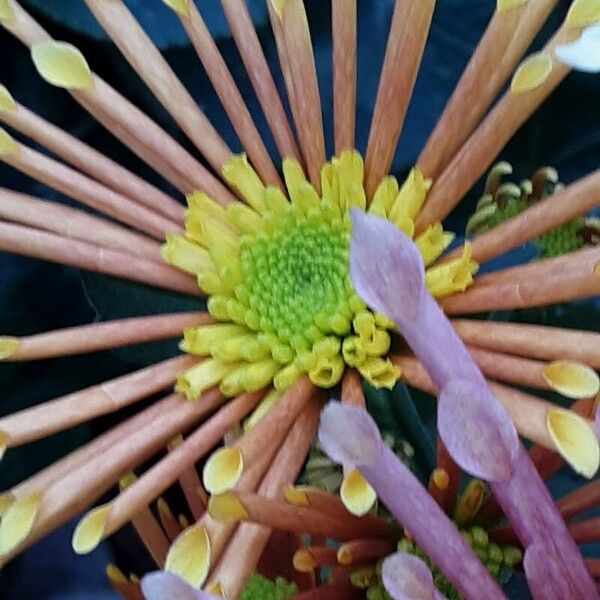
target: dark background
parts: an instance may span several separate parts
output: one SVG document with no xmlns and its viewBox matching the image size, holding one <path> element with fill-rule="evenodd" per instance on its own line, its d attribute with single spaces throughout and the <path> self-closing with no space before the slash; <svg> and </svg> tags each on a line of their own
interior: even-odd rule
<svg viewBox="0 0 600 600">
<path fill-rule="evenodd" d="M 0 254 L 0 334 L 22 335 L 118 317 L 186 309 L 197 305 L 195 301 L 36 260 Z M 501 156 L 515 166 L 515 181 L 521 180 L 541 165 L 558 167 L 562 180 L 567 183 L 600 166 L 600 78 L 573 73 L 509 144 Z M 392 170 L 401 176 L 412 165 L 440 113 L 493 10 L 493 0 L 439 0 L 419 78 Z M 106 563 L 115 559 L 126 570 L 144 569 L 144 551 L 126 530 L 88 557 L 75 557 L 69 547 L 73 522 L 52 535 L 0 572 L 0 598 L 7 600 L 74 600 L 115 598 L 103 577 Z M 0 364 L 0 414 L 7 414 L 119 375 L 175 352 L 175 343 L 159 343 L 140 348 L 24 364 Z M 44 83 L 35 72 L 27 50 L 2 29 L 0 33 L 0 80 L 19 102 L 166 189 L 172 191 L 84 112 L 67 94 Z M 29 0 L 32 11 L 57 39 L 69 40 L 81 49 L 93 69 L 183 142 L 174 125 L 112 45 L 106 40 L 81 0 Z M 157 0 L 128 1 L 189 90 L 233 149 L 240 149 L 231 128 L 176 18 Z M 359 0 L 359 58 L 357 124 L 357 148 L 364 150 L 393 4 L 393 0 Z M 6 453 L 0 467 L 0 490 L 9 487 L 81 444 L 112 423 L 115 417 L 108 417 Z M 306 0 L 315 48 L 327 134 L 331 141 L 331 50 L 329 2 Z M 203 0 L 199 5 L 269 146 L 273 146 L 242 65 L 226 27 L 217 0 Z M 598 329 L 598 305 L 586 302 L 521 314 L 520 319 Z M 0 164 L 0 186 L 69 204 L 69 200 Z M 270 64 L 276 65 L 276 55 L 262 0 L 249 2 Z M 449 218 L 447 227 L 461 234 L 481 188 L 481 183 Z M 538 47 L 560 21 L 569 3 L 562 1 L 536 43 Z M 582 481 L 566 470 L 551 483 L 561 493 Z M 510 598 L 528 598 L 517 577 L 512 580 Z M 527 259 L 533 252 L 526 246 L 502 261 Z M 427 421 L 432 419 L 430 405 L 419 404 Z M 497 314 L 494 318 L 517 318 L 509 314 Z M 279 69 L 274 70 L 281 88 Z"/>
</svg>

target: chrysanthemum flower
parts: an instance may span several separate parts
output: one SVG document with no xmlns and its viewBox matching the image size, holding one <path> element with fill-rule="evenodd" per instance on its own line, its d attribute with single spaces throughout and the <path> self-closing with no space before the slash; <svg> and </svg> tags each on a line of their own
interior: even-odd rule
<svg viewBox="0 0 600 600">
<path fill-rule="evenodd" d="M 334 136 L 335 156 L 328 161 L 310 31 L 302 0 L 267 1 L 293 121 L 288 118 L 243 0 L 221 0 L 230 28 L 280 156 L 270 157 L 234 80 L 192 0 L 164 0 L 185 28 L 245 151 L 234 155 L 121 0 L 84 0 L 126 59 L 202 155 L 200 161 L 96 74 L 76 47 L 53 39 L 15 0 L 0 0 L 0 24 L 28 47 L 37 70 L 46 81 L 68 91 L 86 110 L 186 198 L 188 207 L 24 107 L 0 87 L 0 121 L 54 153 L 53 159 L 0 129 L 0 160 L 93 210 L 93 214 L 2 189 L 0 193 L 0 249 L 94 271 L 204 299 L 206 311 L 139 317 L 18 338 L 0 337 L 0 359 L 12 362 L 66 356 L 181 336 L 181 355 L 144 369 L 0 419 L 2 452 L 129 406 L 173 386 L 175 391 L 0 496 L 0 560 L 3 564 L 81 511 L 88 510 L 73 534 L 73 550 L 85 554 L 127 523 L 132 523 L 157 566 L 210 593 L 238 598 L 276 528 L 313 536 L 312 546 L 297 550 L 295 565 L 305 571 L 342 564 L 331 584 L 303 593 L 301 597 L 350 597 L 378 576 L 373 564 L 393 551 L 400 536 L 396 524 L 370 512 L 378 496 L 446 578 L 468 598 L 503 597 L 492 569 L 458 533 L 447 513 L 461 525 L 477 517 L 492 523 L 501 505 L 514 529 L 496 532 L 499 538 L 524 545 L 526 571 L 539 598 L 543 577 L 580 599 L 595 588 L 576 547 L 542 483 L 565 461 L 589 479 L 597 472 L 600 450 L 591 419 L 600 366 L 599 335 L 593 332 L 457 318 L 449 324 L 431 297 L 452 317 L 546 305 L 591 297 L 600 291 L 598 235 L 587 235 L 585 216 L 599 204 L 600 171 L 559 189 L 553 172 L 545 168 L 519 187 L 501 182 L 507 165 L 493 169 L 470 228 L 475 238 L 447 253 L 454 238 L 440 223 L 490 167 L 508 140 L 569 73 L 569 49 L 600 16 L 598 0 L 574 0 L 566 19 L 543 50 L 522 59 L 557 0 L 498 0 L 496 12 L 433 133 L 404 182 L 389 174 L 435 9 L 433 0 L 396 1 L 364 159 L 354 147 L 356 79 L 356 0 L 332 1 Z M 391 389 L 398 381 L 441 396 L 441 439 L 428 495 L 382 442 L 365 413 L 361 383 Z M 348 269 L 353 209 L 364 211 L 415 243 L 390 248 L 389 260 L 369 265 L 403 312 L 357 294 Z M 293 487 L 314 439 L 322 401 L 338 383 L 348 419 L 348 440 L 338 428 L 326 449 L 344 467 L 341 499 L 316 489 Z M 402 556 L 384 564 L 383 581 L 392 595 L 405 598 L 416 581 L 424 598 L 439 595 L 421 562 Z M 532 239 L 542 248 L 539 261 L 476 277 L 478 266 Z M 169 574 L 147 582 L 149 597 L 205 597 Z M 561 506 L 567 518 L 597 502 L 597 488 L 583 488 Z M 110 566 L 109 579 L 124 598 L 140 598 L 139 582 Z M 190 511 L 178 520 L 160 495 L 179 482 Z M 489 482 L 496 499 L 484 500 L 485 484 L 471 483 L 455 505 L 460 473 L 458 466 Z M 570 410 L 518 389 L 556 391 L 576 401 Z M 598 538 L 598 526 L 584 521 L 577 542 Z M 106 505 L 92 506 L 119 483 L 121 489 Z M 548 508 L 548 518 L 528 517 L 534 506 Z M 540 541 L 546 534 L 554 540 L 547 558 Z M 428 298 L 427 318 L 418 320 L 421 298 Z M 519 445 L 517 433 L 534 444 L 529 454 Z M 323 545 L 326 538 L 347 542 L 337 550 Z M 376 249 L 387 235 L 361 240 Z M 572 564 L 570 571 L 560 559 L 561 548 Z M 407 285 L 386 288 L 385 279 Z M 135 476 L 148 459 L 156 463 Z M 491 106 L 508 80 L 508 90 Z M 414 269 L 425 264 L 421 280 Z M 404 267 L 403 252 L 413 255 Z"/>
</svg>

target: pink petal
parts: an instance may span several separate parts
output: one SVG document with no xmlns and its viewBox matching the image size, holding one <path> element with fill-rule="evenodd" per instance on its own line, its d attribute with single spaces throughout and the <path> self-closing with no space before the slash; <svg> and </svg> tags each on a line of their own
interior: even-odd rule
<svg viewBox="0 0 600 600">
<path fill-rule="evenodd" d="M 322 412 L 318 434 L 319 440 L 325 451 L 331 459 L 340 464 L 349 464 L 357 467 L 374 463 L 377 459 L 381 445 L 380 435 L 375 423 L 365 410 L 351 405 L 342 405 L 338 402 L 329 402 Z"/>
<path fill-rule="evenodd" d="M 465 470 L 475 476 L 493 482 L 509 480 L 513 471 L 513 465 L 519 452 L 519 441 L 515 426 L 505 410 L 495 399 L 485 384 L 468 380 L 455 379 L 448 382 L 440 392 L 438 404 L 438 431 L 449 452 L 457 463 Z"/>
<path fill-rule="evenodd" d="M 558 570 L 558 566 L 560 563 L 556 560 L 552 560 L 548 555 L 550 550 L 542 543 L 536 543 L 527 548 L 524 555 L 523 564 L 531 594 L 535 600 L 562 600 L 581 597 L 570 590 L 566 580 Z"/>
<path fill-rule="evenodd" d="M 147 575 L 142 579 L 141 584 L 142 591 L 146 600 L 219 600 L 215 596 L 195 589 L 190 586 L 175 574 L 162 571 L 157 571 Z"/>
<path fill-rule="evenodd" d="M 417 557 L 406 553 L 399 552 L 385 558 L 382 568 L 382 578 L 385 589 L 391 595 L 394 600 L 435 600 L 435 587 L 432 575 L 425 563 Z"/>
<path fill-rule="evenodd" d="M 352 235 L 350 247 L 350 274 L 356 292 L 369 307 L 395 320 L 399 312 L 402 318 L 407 318 L 417 313 L 421 294 L 424 289 L 424 269 L 422 259 L 415 244 L 396 227 L 384 219 L 368 215 L 354 208 L 351 212 L 352 224 Z"/>
</svg>

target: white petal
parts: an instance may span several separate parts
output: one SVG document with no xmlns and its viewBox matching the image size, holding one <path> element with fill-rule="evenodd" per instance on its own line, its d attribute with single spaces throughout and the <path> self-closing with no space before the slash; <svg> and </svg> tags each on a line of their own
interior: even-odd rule
<svg viewBox="0 0 600 600">
<path fill-rule="evenodd" d="M 600 73 L 600 23 L 585 29 L 581 36 L 573 43 L 557 46 L 554 52 L 560 61 L 576 70 L 591 73 Z"/>
</svg>

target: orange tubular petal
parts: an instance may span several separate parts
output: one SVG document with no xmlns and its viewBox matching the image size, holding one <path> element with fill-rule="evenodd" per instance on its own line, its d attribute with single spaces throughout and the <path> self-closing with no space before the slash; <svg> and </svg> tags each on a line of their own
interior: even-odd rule
<svg viewBox="0 0 600 600">
<path fill-rule="evenodd" d="M 0 120 L 49 149 L 55 154 L 84 173 L 122 194 L 178 223 L 183 222 L 184 208 L 178 202 L 163 192 L 73 136 L 35 114 L 23 106 L 18 104 L 14 110 L 0 111 Z"/>
<path fill-rule="evenodd" d="M 550 72 L 541 85 L 523 93 L 507 92 L 471 136 L 436 181 L 415 224 L 417 233 L 424 231 L 428 225 L 445 218 L 490 165 L 503 147 L 517 130 L 559 85 L 569 72 L 569 68 L 555 59 Z M 568 42 L 575 38 L 578 32 L 570 29 L 561 28 L 544 48 L 544 53 L 548 56 L 552 56 L 556 46 Z M 474 259 L 479 260 L 478 255 L 474 253 Z"/>
<path fill-rule="evenodd" d="M 556 4 L 558 0 L 537 0 L 532 2 L 523 2 L 507 10 L 497 10 L 494 14 L 441 117 L 417 161 L 417 166 L 428 178 L 435 179 L 439 176 L 476 126 L 489 107 L 527 49 L 544 22 Z"/>
<path fill-rule="evenodd" d="M 238 0 L 220 0 L 230 28 L 256 94 L 261 105 L 275 142 L 282 158 L 289 157 L 299 159 L 299 151 L 284 108 L 263 51 L 246 4 Z"/>
<path fill-rule="evenodd" d="M 317 79 L 311 38 L 305 9 L 302 0 L 284 0 L 280 16 L 273 17 L 279 19 L 291 82 L 293 86 L 294 99 L 292 106 L 296 107 L 294 116 L 297 133 L 310 180 L 315 189 L 320 190 L 320 179 L 321 169 L 325 161 L 325 146 L 320 98 Z"/>
<path fill-rule="evenodd" d="M 419 2 L 406 2 L 402 0 L 396 1 L 373 117 L 365 160 L 365 188 L 368 198 L 371 198 L 378 184 L 387 173 L 391 164 L 412 94 L 429 30 L 435 4 L 434 0 L 419 0 Z"/>
<path fill-rule="evenodd" d="M 335 151 L 337 156 L 344 150 L 350 150 L 354 148 L 355 134 L 356 86 L 357 23 L 357 7 L 356 0 L 332 0 L 333 74 L 334 120 Z"/>
<path fill-rule="evenodd" d="M 200 189 L 224 204 L 231 201 L 235 198 L 219 180 L 151 119 L 100 78 L 92 72 L 93 90 L 68 90 L 74 99 L 78 102 L 112 133 L 135 153 L 185 194 Z M 13 17 L 9 22 L 0 22 L 4 27 L 28 47 L 52 40 L 49 34 L 19 5 L 14 0 L 11 4 Z"/>
<path fill-rule="evenodd" d="M 25 227 L 0 222 L 0 250 L 41 259 L 83 269 L 112 275 L 121 278 L 196 296 L 203 296 L 195 281 L 187 275 L 168 266 L 144 260 L 119 251 L 104 248 L 88 243 L 61 237 L 56 235 Z"/>
</svg>

